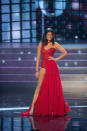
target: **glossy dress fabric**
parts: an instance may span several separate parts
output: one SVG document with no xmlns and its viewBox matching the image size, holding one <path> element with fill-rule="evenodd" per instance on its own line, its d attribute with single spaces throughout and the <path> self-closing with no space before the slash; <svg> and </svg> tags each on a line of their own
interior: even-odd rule
<svg viewBox="0 0 87 131">
<path fill-rule="evenodd" d="M 49 55 L 50 56 L 54 57 L 54 54 L 56 49 L 52 47 L 53 48 L 48 49 L 44 49 L 44 46 L 42 46 L 41 51 L 41 68 L 45 68 L 45 75 L 42 83 L 40 89 L 38 97 L 34 106 L 34 110 L 33 115 L 38 116 L 45 115 L 49 116 L 47 115 L 52 115 L 53 112 L 53 115 L 58 115 L 60 116 L 65 114 L 71 110 L 71 109 L 67 103 L 64 99 L 62 88 L 62 85 L 59 72 L 56 62 L 57 61 L 52 60 L 48 60 Z M 28 113 L 30 110 L 32 105 L 32 103 L 27 111 Z"/>
</svg>

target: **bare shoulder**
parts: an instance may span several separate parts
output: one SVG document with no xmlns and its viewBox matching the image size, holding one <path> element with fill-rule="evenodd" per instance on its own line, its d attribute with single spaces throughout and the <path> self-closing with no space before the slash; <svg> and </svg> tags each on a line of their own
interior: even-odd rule
<svg viewBox="0 0 87 131">
<path fill-rule="evenodd" d="M 55 42 L 55 47 L 58 51 L 59 50 L 64 53 L 68 53 L 67 52 L 58 42 Z"/>
<path fill-rule="evenodd" d="M 59 49 L 60 48 L 64 48 L 57 42 L 55 42 L 55 48 Z"/>
<path fill-rule="evenodd" d="M 57 42 L 55 42 L 55 47 L 62 46 Z"/>
</svg>

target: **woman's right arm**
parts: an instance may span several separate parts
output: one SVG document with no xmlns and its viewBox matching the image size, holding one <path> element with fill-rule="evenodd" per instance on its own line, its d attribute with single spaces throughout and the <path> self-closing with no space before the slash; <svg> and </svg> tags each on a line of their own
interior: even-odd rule
<svg viewBox="0 0 87 131">
<path fill-rule="evenodd" d="M 37 53 L 36 66 L 36 71 L 38 71 L 39 63 L 40 59 L 41 49 L 42 43 L 40 42 L 37 48 Z"/>
</svg>

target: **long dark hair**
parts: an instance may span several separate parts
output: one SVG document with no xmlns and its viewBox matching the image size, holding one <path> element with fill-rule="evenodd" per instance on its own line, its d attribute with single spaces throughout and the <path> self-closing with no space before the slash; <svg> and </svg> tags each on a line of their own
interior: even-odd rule
<svg viewBox="0 0 87 131">
<path fill-rule="evenodd" d="M 47 28 L 44 33 L 42 37 L 41 41 L 44 47 L 44 45 L 47 45 L 48 41 L 46 38 L 46 34 L 49 32 L 51 32 L 53 37 L 50 41 L 53 43 L 51 44 L 54 44 L 54 40 L 55 40 L 54 36 L 54 32 L 52 28 Z"/>
</svg>

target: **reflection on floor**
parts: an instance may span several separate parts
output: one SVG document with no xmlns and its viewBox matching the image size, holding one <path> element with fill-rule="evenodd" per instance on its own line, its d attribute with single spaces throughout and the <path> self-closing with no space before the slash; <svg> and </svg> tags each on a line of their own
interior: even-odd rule
<svg viewBox="0 0 87 131">
<path fill-rule="evenodd" d="M 39 131 L 87 131 L 87 108 L 72 108 L 72 112 L 69 112 L 67 115 L 63 116 L 59 117 L 61 116 L 44 116 L 40 117 L 30 116 L 22 117 L 18 116 L 18 113 L 22 111 L 24 110 L 16 110 L 4 111 L 0 111 L 0 130 L 3 131 L 10 131 L 14 130 L 15 131 L 15 130 L 22 131 L 29 131 L 37 129 Z"/>
<path fill-rule="evenodd" d="M 70 106 L 72 110 L 72 111 L 68 112 L 64 117 L 49 117 L 19 117 L 18 113 L 25 111 L 29 106 L 31 103 L 36 86 L 37 82 L 37 80 L 34 76 L 35 71 L 36 55 L 36 47 L 31 47 L 21 46 L 21 47 L 17 45 L 13 47 L 11 46 L 4 46 L 0 47 L 0 131 L 13 131 L 11 130 L 26 131 L 36 130 L 43 131 L 87 131 L 87 46 L 85 45 L 75 45 L 71 46 L 69 43 L 68 45 L 64 45 L 64 46 L 68 52 L 68 56 L 57 62 L 62 82 L 62 86 L 65 100 Z M 56 52 L 54 57 L 56 57 L 61 54 Z"/>
</svg>

